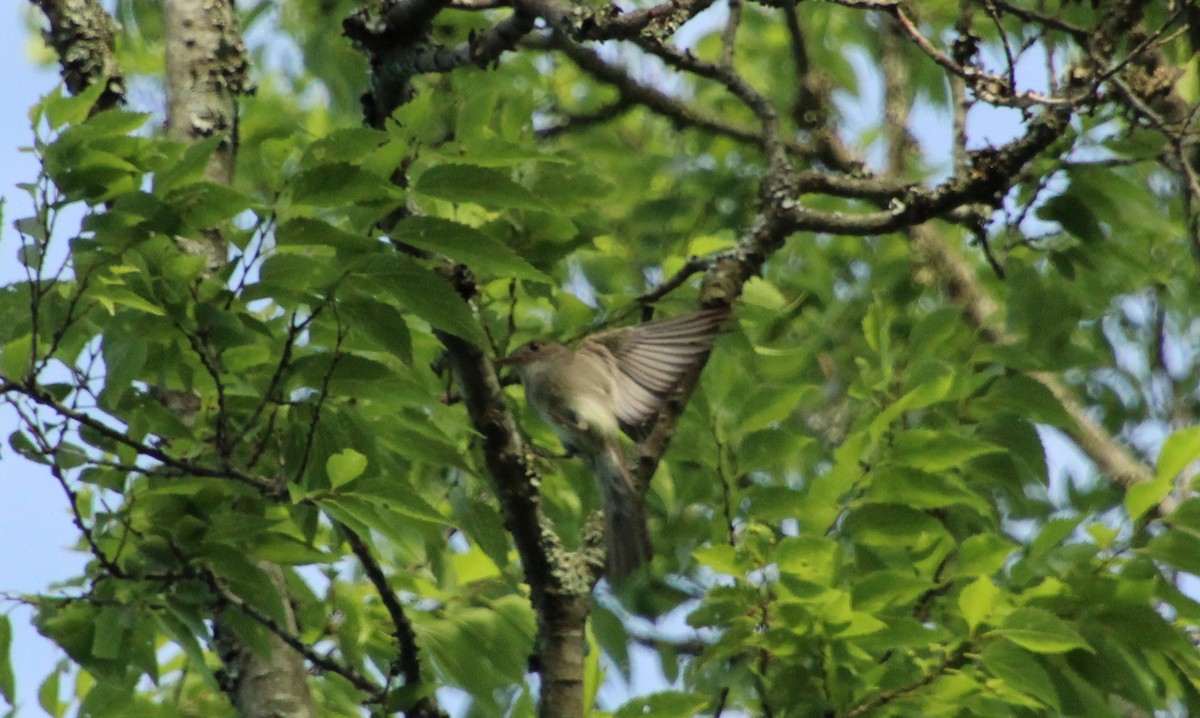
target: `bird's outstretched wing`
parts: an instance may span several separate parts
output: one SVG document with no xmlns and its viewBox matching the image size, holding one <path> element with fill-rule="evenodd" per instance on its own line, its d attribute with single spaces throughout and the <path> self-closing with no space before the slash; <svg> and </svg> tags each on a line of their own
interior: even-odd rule
<svg viewBox="0 0 1200 718">
<path fill-rule="evenodd" d="M 729 314 L 728 308 L 714 308 L 666 320 L 598 333 L 588 338 L 579 350 L 594 352 L 615 363 L 616 373 L 614 402 L 617 416 L 624 430 L 631 435 L 657 414 L 666 398 L 684 376 L 694 369 L 712 348 L 720 327 Z"/>
</svg>

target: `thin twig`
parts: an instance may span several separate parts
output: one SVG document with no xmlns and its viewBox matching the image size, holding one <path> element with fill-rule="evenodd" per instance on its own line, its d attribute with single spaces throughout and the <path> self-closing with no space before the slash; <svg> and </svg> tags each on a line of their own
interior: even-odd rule
<svg viewBox="0 0 1200 718">
<path fill-rule="evenodd" d="M 338 324 L 338 330 L 329 369 L 322 379 L 322 385 L 313 408 L 313 413 L 308 426 L 302 457 L 293 478 L 294 483 L 299 484 L 303 482 L 303 478 L 312 452 L 315 433 L 320 420 L 321 410 L 328 397 L 333 375 L 344 355 L 341 350 L 348 331 L 341 324 L 336 305 L 332 305 Z"/>
<path fill-rule="evenodd" d="M 95 431 L 103 437 L 133 449 L 140 454 L 158 461 L 187 475 L 233 480 L 255 488 L 269 498 L 276 498 L 280 492 L 272 481 L 245 473 L 231 467 L 219 468 L 205 466 L 172 456 L 155 447 L 136 440 L 81 411 L 69 408 L 57 401 L 46 391 L 37 386 L 18 383 L 0 376 L 0 394 L 16 393 L 27 397 L 37 404 L 47 408 L 63 417 Z"/>
<path fill-rule="evenodd" d="M 719 63 L 722 67 L 732 70 L 734 58 L 737 32 L 741 20 L 742 8 L 742 0 L 728 0 L 728 17 L 721 38 L 721 45 L 722 49 Z"/>
<path fill-rule="evenodd" d="M 415 686 L 421 682 L 419 652 L 411 622 L 407 618 L 404 608 L 393 591 L 380 565 L 363 539 L 354 531 L 344 524 L 338 524 L 340 529 L 369 579 L 375 588 L 391 619 L 399 655 L 397 663 L 404 677 L 406 686 Z"/>
</svg>

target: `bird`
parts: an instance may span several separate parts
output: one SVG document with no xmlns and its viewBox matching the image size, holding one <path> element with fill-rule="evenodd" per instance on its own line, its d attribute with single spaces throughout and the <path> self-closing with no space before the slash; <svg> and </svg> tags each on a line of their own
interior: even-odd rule
<svg viewBox="0 0 1200 718">
<path fill-rule="evenodd" d="M 497 363 L 514 369 L 523 386 L 527 402 L 560 439 L 569 454 L 580 457 L 596 479 L 603 506 L 607 552 L 606 571 L 611 580 L 626 577 L 651 559 L 652 549 L 642 498 L 629 472 L 619 438 L 620 430 L 633 438 L 657 415 L 680 381 L 703 363 L 730 311 L 726 306 L 697 311 L 678 317 L 594 333 L 582 339 L 575 350 L 555 341 L 536 340 L 527 342 Z"/>
</svg>

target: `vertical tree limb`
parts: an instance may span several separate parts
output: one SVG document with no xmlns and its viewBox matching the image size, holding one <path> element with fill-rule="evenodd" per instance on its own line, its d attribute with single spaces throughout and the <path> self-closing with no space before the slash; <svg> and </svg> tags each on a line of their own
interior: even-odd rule
<svg viewBox="0 0 1200 718">
<path fill-rule="evenodd" d="M 166 52 L 165 83 L 167 102 L 166 128 L 169 135 L 185 141 L 195 141 L 216 135 L 224 138 L 206 167 L 205 178 L 220 184 L 232 184 L 238 139 L 237 97 L 248 89 L 246 53 L 231 0 L 164 0 L 164 28 Z M 268 654 L 259 654 L 226 622 L 218 620 L 219 651 L 231 680 L 227 682 L 231 700 L 239 714 L 247 718 L 308 717 L 316 715 L 303 658 L 274 633 L 267 634 Z M 206 256 L 209 268 L 216 268 L 226 260 L 226 241 L 219 231 L 208 231 L 203 238 L 176 237 L 183 250 Z M 261 560 L 258 564 L 283 600 L 287 632 L 298 633 L 282 567 Z"/>
<path fill-rule="evenodd" d="M 31 0 L 42 10 L 49 22 L 49 29 L 42 34 L 59 58 L 61 73 L 68 89 L 74 95 L 102 80 L 106 82 L 105 87 L 90 114 L 121 105 L 125 94 L 124 78 L 114 55 L 116 23 L 97 0 L 74 2 L 70 0 Z"/>
</svg>

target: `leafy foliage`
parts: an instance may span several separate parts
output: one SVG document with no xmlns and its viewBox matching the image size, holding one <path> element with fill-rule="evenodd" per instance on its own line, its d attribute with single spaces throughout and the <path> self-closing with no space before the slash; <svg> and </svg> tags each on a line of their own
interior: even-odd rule
<svg viewBox="0 0 1200 718">
<path fill-rule="evenodd" d="M 31 111 L 42 174 L 26 187 L 37 211 L 17 222 L 27 280 L 0 289 L 0 390 L 22 418 L 11 452 L 44 465 L 68 496 L 90 566 L 77 580 L 36 597 L 37 625 L 79 669 L 73 694 L 81 715 L 227 715 L 212 619 L 221 616 L 258 647 L 295 612 L 322 715 L 405 710 L 434 693 L 469 715 L 533 715 L 536 692 L 527 676 L 539 625 L 480 440 L 449 376 L 441 334 L 471 342 L 493 357 L 536 335 L 571 337 L 631 314 L 639 300 L 698 256 L 725 257 L 754 223 L 769 158 L 751 142 L 757 117 L 713 78 L 683 78 L 643 60 L 644 87 L 712 112 L 709 125 L 619 99 L 633 92 L 542 46 L 508 54 L 496 66 L 423 77 L 383 130 L 360 127 L 361 59 L 326 27 L 353 4 L 302 2 L 247 8 L 243 21 L 267 40 L 252 51 L 264 77 L 245 102 L 235 187 L 205 181 L 204 168 L 220 139 L 188 145 L 158 136 L 140 112 L 88 113 L 97 94 L 51 95 Z M 598 707 L 621 715 L 692 716 L 737 708 L 754 715 L 1109 715 L 1200 712 L 1199 604 L 1200 500 L 1179 493 L 1200 453 L 1195 427 L 1197 266 L 1188 238 L 1195 205 L 1182 201 L 1165 134 L 1131 118 L 1128 106 L 1103 104 L 1076 119 L 1015 180 L 987 233 L 954 223 L 939 228 L 948 244 L 971 239 L 972 280 L 998 303 L 997 315 L 965 321 L 961 297 L 945 288 L 910 232 L 801 233 L 775 249 L 736 303 L 736 323 L 720 341 L 646 495 L 656 553 L 650 573 L 599 595 L 590 625 L 586 695 L 630 677 L 633 653 L 662 665 L 664 690 L 625 701 L 608 691 Z M 815 75 L 781 78 L 796 49 L 775 6 L 742 5 L 733 68 L 780 108 L 790 107 L 806 81 L 838 88 L 833 103 L 797 107 L 786 121 L 796 138 L 828 125 L 870 159 L 895 142 L 896 128 L 869 103 L 890 56 L 882 17 L 830 3 L 795 7 Z M 1158 459 L 1156 476 L 1130 488 L 1103 466 L 1059 467 L 1043 446 L 1080 432 L 1079 416 L 1040 377 L 1057 372 L 1113 436 Z M 992 52 L 1044 43 L 1057 62 L 1072 38 L 1015 16 L 957 15 L 958 3 L 928 3 L 920 22 L 926 38 L 957 31 Z M 566 550 L 582 549 L 599 499 L 579 462 L 534 459 L 542 505 Z M 946 75 L 913 45 L 903 46 L 910 98 L 947 128 L 954 106 Z M 157 74 L 156 3 L 120 3 L 128 72 Z M 355 542 L 381 566 L 420 646 L 419 683 L 401 676 L 396 619 Z M 438 16 L 433 37 L 454 38 L 487 28 L 490 14 L 458 11 Z M 715 63 L 724 52 L 719 24 L 693 20 L 694 56 Z M 0 697 L 15 705 L 9 620 L 0 615 Z M 859 214 L 870 199 L 815 192 L 802 198 L 821 212 Z M 179 240 L 226 237 L 230 261 L 214 269 Z M 1177 85 L 1195 101 L 1195 62 L 1177 36 L 1155 47 L 1192 73 Z M 1054 2 L 1064 24 L 1091 28 L 1106 8 Z M 928 152 L 904 171 L 920 182 L 954 169 Z M 37 696 L 50 715 L 64 714 L 57 668 Z M 557 450 L 552 434 L 526 411 L 518 414 L 534 445 Z M 464 299 L 443 258 L 470 268 L 476 295 Z M 659 304 L 664 315 L 694 304 L 691 280 Z M 259 560 L 286 566 L 286 596 L 264 576 Z M 1175 27 L 1162 9 L 1146 8 L 1146 28 Z M 277 69 L 269 59 L 286 49 L 298 58 Z M 919 143 L 936 144 L 935 132 L 911 127 Z"/>
</svg>

